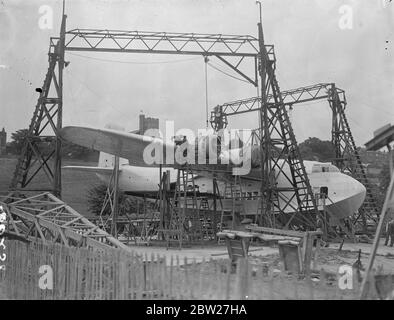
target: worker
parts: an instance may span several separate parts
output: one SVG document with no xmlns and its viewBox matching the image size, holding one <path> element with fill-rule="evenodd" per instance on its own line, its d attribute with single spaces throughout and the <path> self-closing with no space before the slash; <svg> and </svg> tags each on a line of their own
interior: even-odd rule
<svg viewBox="0 0 394 320">
<path fill-rule="evenodd" d="M 389 219 L 386 225 L 386 233 L 385 246 L 387 246 L 389 242 L 389 237 L 390 239 L 390 246 L 393 247 L 394 243 L 394 218 L 390 218 L 392 219 Z"/>
<path fill-rule="evenodd" d="M 241 225 L 237 228 L 237 230 L 242 231 L 249 231 L 246 227 L 252 224 L 254 222 L 251 219 L 247 218 L 246 218 L 241 221 Z"/>
<path fill-rule="evenodd" d="M 316 225 L 316 231 L 321 232 L 322 232 L 322 235 L 317 236 L 317 239 L 320 240 L 322 246 L 327 247 L 329 246 L 325 232 L 325 225 L 323 219 L 320 215 L 318 215 Z"/>
<path fill-rule="evenodd" d="M 324 225 L 323 222 L 322 218 L 319 215 L 317 218 L 316 229 L 316 231 L 323 232 Z"/>
</svg>

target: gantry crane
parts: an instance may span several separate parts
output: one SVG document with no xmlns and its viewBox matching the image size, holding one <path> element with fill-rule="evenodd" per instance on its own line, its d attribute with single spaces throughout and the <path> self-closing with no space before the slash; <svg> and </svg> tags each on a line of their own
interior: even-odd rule
<svg viewBox="0 0 394 320">
<path fill-rule="evenodd" d="M 345 113 L 345 109 L 347 105 L 345 91 L 339 88 L 333 83 L 322 83 L 314 85 L 307 86 L 281 92 L 280 94 L 286 107 L 291 108 L 295 105 L 320 100 L 328 100 L 332 113 L 332 141 L 335 151 L 335 157 L 332 161 L 341 171 L 351 174 L 354 178 L 361 182 L 367 189 L 366 199 L 363 204 L 358 213 L 353 216 L 353 222 L 357 229 L 366 232 L 368 223 L 377 223 L 379 214 L 379 208 L 373 191 L 373 187 L 368 179 L 357 148 Z M 215 107 L 211 113 L 210 123 L 213 129 L 217 131 L 224 128 L 228 125 L 228 117 L 246 113 L 260 111 L 261 96 L 226 103 Z M 267 96 L 268 103 L 274 103 L 274 97 L 272 94 Z"/>
<path fill-rule="evenodd" d="M 262 22 L 258 22 L 258 37 L 242 35 L 148 32 L 112 30 L 80 29 L 66 30 L 66 15 L 63 14 L 59 38 L 50 39 L 49 67 L 29 128 L 28 136 L 16 168 L 10 190 L 16 191 L 28 191 L 39 172 L 44 172 L 48 179 L 48 185 L 38 190 L 50 191 L 57 196 L 61 196 L 61 141 L 58 133 L 62 126 L 63 102 L 63 70 L 65 66 L 65 52 L 70 51 L 158 54 L 174 54 L 193 55 L 216 58 L 237 73 L 252 85 L 259 88 L 261 93 L 261 103 L 259 103 L 260 131 L 260 149 L 262 173 L 260 224 L 277 226 L 276 216 L 282 216 L 287 206 L 295 199 L 297 204 L 296 213 L 285 223 L 288 228 L 292 220 L 301 222 L 308 228 L 314 228 L 317 211 L 316 204 L 289 118 L 288 112 L 275 75 L 276 61 L 273 45 L 265 45 Z M 291 176 L 286 176 L 291 185 L 283 191 L 275 185 L 275 176 L 283 170 L 283 166 L 279 165 L 275 155 L 280 148 L 280 155 L 290 169 Z M 38 141 L 49 137 L 43 135 L 49 124 L 52 130 L 55 147 L 49 156 L 44 156 L 38 146 Z M 291 200 L 284 197 L 284 193 L 290 191 L 294 195 Z M 279 204 L 279 198 L 286 199 L 285 207 Z M 255 71 L 250 74 L 250 68 L 244 68 L 248 64 Z"/>
</svg>

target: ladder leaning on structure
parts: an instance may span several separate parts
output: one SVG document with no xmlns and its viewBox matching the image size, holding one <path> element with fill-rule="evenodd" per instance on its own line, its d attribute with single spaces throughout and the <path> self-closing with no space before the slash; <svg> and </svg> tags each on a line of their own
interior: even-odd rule
<svg viewBox="0 0 394 320">
<path fill-rule="evenodd" d="M 197 196 L 194 181 L 194 175 L 190 168 L 186 168 L 184 169 L 178 169 L 177 174 L 177 178 L 175 186 L 174 195 L 169 207 L 169 215 L 168 228 L 165 227 L 160 230 L 164 237 L 168 248 L 173 241 L 178 243 L 181 249 L 183 241 L 187 239 L 187 233 L 185 229 L 192 227 L 192 222 L 186 220 L 186 215 L 189 214 L 188 210 L 199 211 L 197 204 Z"/>
<path fill-rule="evenodd" d="M 236 213 L 243 214 L 245 210 L 244 209 L 244 200 L 243 196 L 241 183 L 241 179 L 239 175 L 235 175 L 233 181 L 225 181 L 224 196 L 223 194 L 224 199 L 231 199 L 231 208 L 229 209 L 228 207 L 222 206 L 221 216 L 220 221 L 220 231 L 227 228 L 234 229 L 236 221 Z M 230 222 L 230 225 L 227 225 L 226 223 Z M 226 228 L 223 227 L 226 225 Z"/>
</svg>

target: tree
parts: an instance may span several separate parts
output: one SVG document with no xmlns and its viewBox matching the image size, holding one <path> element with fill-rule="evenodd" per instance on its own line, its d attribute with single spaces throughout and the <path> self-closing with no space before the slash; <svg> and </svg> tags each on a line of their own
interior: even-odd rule
<svg viewBox="0 0 394 320">
<path fill-rule="evenodd" d="M 94 215 L 99 215 L 102 209 L 104 202 L 107 190 L 107 185 L 103 184 L 100 184 L 93 187 L 88 191 L 88 195 L 87 200 L 89 205 L 89 209 Z M 129 214 L 138 212 L 143 213 L 143 205 L 142 201 L 138 201 L 135 199 L 124 194 L 124 193 L 120 192 L 118 197 L 119 209 L 119 215 Z M 104 209 L 103 215 L 109 215 L 111 212 L 110 206 L 108 204 L 105 210 Z"/>
<path fill-rule="evenodd" d="M 23 146 L 28 133 L 28 129 L 21 129 L 11 134 L 11 137 L 12 141 L 7 144 L 8 152 L 12 153 L 13 154 L 20 154 L 22 151 Z"/>
<path fill-rule="evenodd" d="M 97 154 L 97 151 L 81 146 L 75 144 L 67 141 L 62 141 L 62 145 L 61 152 L 62 157 L 66 157 L 76 159 L 87 159 L 93 155 Z M 28 133 L 28 129 L 21 129 L 11 134 L 11 142 L 7 143 L 7 152 L 18 155 L 21 154 L 24 143 Z M 47 156 L 52 153 L 55 147 L 55 137 L 49 137 L 34 142 L 44 156 Z"/>
<path fill-rule="evenodd" d="M 62 141 L 62 156 L 77 159 L 86 159 L 93 155 L 93 154 L 97 153 L 97 151 L 81 146 L 75 144 L 71 142 L 66 141 Z"/>
<path fill-rule="evenodd" d="M 335 157 L 335 150 L 333 145 L 331 141 L 323 141 L 315 137 L 311 138 L 311 137 L 299 144 L 299 147 L 301 155 L 304 160 L 311 160 L 323 162 L 331 162 Z"/>
</svg>

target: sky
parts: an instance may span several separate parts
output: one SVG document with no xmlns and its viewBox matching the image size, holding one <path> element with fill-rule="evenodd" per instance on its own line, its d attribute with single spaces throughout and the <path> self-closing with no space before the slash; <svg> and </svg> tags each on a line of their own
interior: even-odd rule
<svg viewBox="0 0 394 320">
<path fill-rule="evenodd" d="M 277 77 L 281 91 L 324 82 L 335 82 L 338 87 L 345 90 L 348 103 L 346 113 L 357 145 L 362 145 L 371 139 L 375 130 L 389 123 L 394 124 L 394 4 L 387 0 L 263 0 L 263 23 L 266 44 L 275 44 L 277 63 Z M 203 57 L 199 56 L 71 52 L 66 52 L 65 60 L 71 62 L 64 72 L 64 126 L 73 125 L 100 127 L 115 123 L 130 131 L 138 128 L 138 114 L 160 118 L 162 129 L 165 121 L 174 121 L 176 129 L 187 128 L 194 130 L 205 127 L 205 67 Z M 258 8 L 254 0 L 66 0 L 67 30 L 78 28 L 232 34 L 257 36 Z M 28 127 L 38 95 L 34 89 L 42 85 L 48 65 L 49 37 L 59 35 L 62 2 L 57 0 L 0 0 L 0 130 L 3 126 L 9 133 Z M 327 101 L 297 105 L 290 115 L 298 143 L 312 136 L 328 141 L 331 137 L 331 112 Z M 207 75 L 209 108 L 226 102 L 255 96 L 257 91 L 252 85 L 235 79 L 208 66 Z M 230 126 L 237 129 L 258 127 L 258 113 L 230 118 Z M 48 8 L 53 12 L 53 23 L 42 29 L 42 18 Z M 209 61 L 222 71 L 238 78 L 229 68 L 213 58 Z"/>
</svg>

